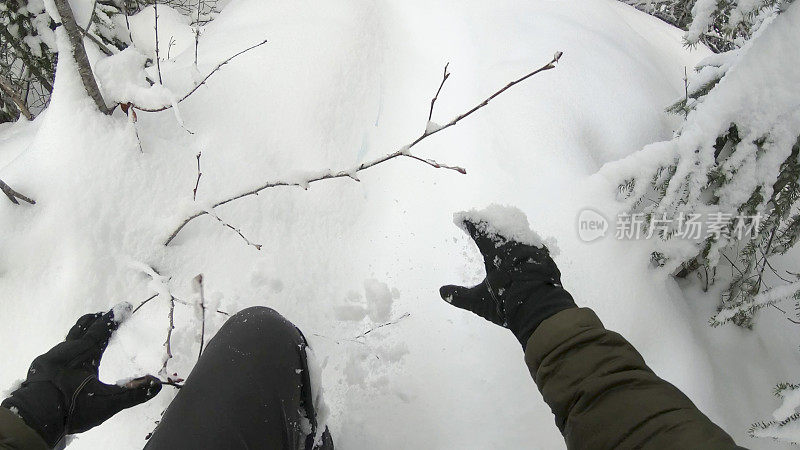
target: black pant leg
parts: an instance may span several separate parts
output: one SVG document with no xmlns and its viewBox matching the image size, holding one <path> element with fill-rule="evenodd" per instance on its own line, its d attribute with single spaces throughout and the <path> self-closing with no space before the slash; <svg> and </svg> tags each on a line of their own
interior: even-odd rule
<svg viewBox="0 0 800 450">
<path fill-rule="evenodd" d="M 309 430 L 316 427 L 305 353 L 306 342 L 300 331 L 290 322 L 274 310 L 263 307 L 253 307 L 244 310 L 231 317 L 208 344 L 203 354 L 146 445 L 148 450 L 215 449 L 309 449 L 313 438 L 307 438 Z M 326 431 L 323 448 L 333 448 L 330 436 Z M 307 413 L 312 419 L 304 418 Z"/>
</svg>

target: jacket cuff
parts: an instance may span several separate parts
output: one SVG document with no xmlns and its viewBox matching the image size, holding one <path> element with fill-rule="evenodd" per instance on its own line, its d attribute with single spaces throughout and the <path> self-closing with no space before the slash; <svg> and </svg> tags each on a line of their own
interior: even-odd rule
<svg viewBox="0 0 800 450">
<path fill-rule="evenodd" d="M 546 320 L 564 310 L 578 308 L 572 297 L 561 285 L 557 287 L 546 285 L 548 286 L 541 286 L 530 293 L 528 299 L 522 303 L 518 310 L 514 315 L 513 320 L 509 325 L 522 346 L 524 351 L 534 331 Z"/>
<path fill-rule="evenodd" d="M 544 320 L 533 332 L 528 340 L 525 349 L 525 360 L 533 375 L 537 371 L 543 359 L 560 345 L 572 337 L 590 328 L 605 328 L 593 310 L 585 308 L 572 308 L 563 310 Z"/>
<path fill-rule="evenodd" d="M 21 417 L 5 407 L 0 407 L 0 447 L 18 450 L 48 450 L 49 448 L 40 435 L 26 424 Z"/>
</svg>

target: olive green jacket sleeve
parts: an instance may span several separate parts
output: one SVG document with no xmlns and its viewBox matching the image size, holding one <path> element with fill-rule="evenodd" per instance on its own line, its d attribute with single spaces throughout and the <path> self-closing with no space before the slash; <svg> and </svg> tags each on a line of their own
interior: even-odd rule
<svg viewBox="0 0 800 450">
<path fill-rule="evenodd" d="M 44 441 L 33 429 L 29 428 L 21 418 L 6 408 L 0 406 L 0 449 L 5 450 L 48 450 L 48 447 Z"/>
<path fill-rule="evenodd" d="M 635 348 L 619 334 L 605 329 L 593 311 L 587 308 L 572 308 L 558 313 L 542 322 L 528 341 L 525 354 L 526 363 L 545 401 L 549 404 L 569 449 L 621 449 L 638 448 L 661 449 L 740 449 L 728 434 L 712 422 L 676 387 L 658 377 L 647 365 Z"/>
</svg>

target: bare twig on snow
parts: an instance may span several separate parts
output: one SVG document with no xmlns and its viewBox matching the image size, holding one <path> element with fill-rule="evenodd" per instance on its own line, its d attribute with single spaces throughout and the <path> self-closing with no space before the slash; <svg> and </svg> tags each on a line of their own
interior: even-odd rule
<svg viewBox="0 0 800 450">
<path fill-rule="evenodd" d="M 200 303 L 201 311 L 201 329 L 199 351 L 198 358 L 198 362 L 202 354 L 204 346 L 205 326 L 205 313 L 206 309 L 205 305 L 204 292 L 203 275 L 199 273 L 195 278 L 199 288 Z"/>
<path fill-rule="evenodd" d="M 212 209 L 242 198 L 257 194 L 266 189 L 281 186 L 295 186 L 306 187 L 311 183 L 328 179 L 348 177 L 358 182 L 357 173 L 398 157 L 406 157 L 417 160 L 433 167 L 453 170 L 465 175 L 466 171 L 463 167 L 445 165 L 434 160 L 417 157 L 411 154 L 410 150 L 422 141 L 439 132 L 455 125 L 478 110 L 486 106 L 493 99 L 514 86 L 543 71 L 553 69 L 563 53 L 558 51 L 547 64 L 509 83 L 492 94 L 480 103 L 468 111 L 457 116 L 444 125 L 432 126 L 430 121 L 421 135 L 411 142 L 394 152 L 357 166 L 337 171 L 329 170 L 301 181 L 292 181 L 288 180 L 270 181 L 258 187 L 230 197 L 214 204 L 211 208 Z M 204 210 L 196 213 L 185 219 L 170 235 L 164 243 L 168 246 L 181 230 L 190 222 L 199 217 L 209 214 L 209 210 Z M 450 76 L 446 69 L 443 75 L 443 80 L 431 103 L 433 107 L 444 82 Z"/>
<path fill-rule="evenodd" d="M 0 190 L 9 198 L 11 202 L 18 205 L 19 203 L 18 199 L 22 200 L 30 204 L 34 204 L 37 203 L 33 200 L 21 194 L 14 190 L 4 182 L 0 179 Z"/>
<path fill-rule="evenodd" d="M 166 374 L 169 361 L 173 356 L 172 351 L 171 340 L 173 331 L 175 327 L 174 324 L 174 319 L 175 299 L 171 294 L 169 302 L 170 302 L 169 316 L 169 326 L 167 336 L 164 344 L 166 352 L 161 371 L 161 373 Z"/>
<path fill-rule="evenodd" d="M 376 326 L 351 339 L 357 340 L 357 339 L 366 337 L 370 333 L 384 327 L 396 324 L 411 315 L 407 312 L 393 320 Z"/>
<path fill-rule="evenodd" d="M 213 69 L 198 83 L 188 92 L 180 98 L 176 100 L 176 104 L 182 102 L 192 95 L 199 87 L 205 84 L 207 80 L 223 66 L 231 61 L 235 58 L 255 48 L 267 43 L 267 39 L 261 42 L 245 49 L 233 55 L 220 63 Z M 151 108 L 144 108 L 134 104 L 133 107 L 139 110 L 147 112 L 158 112 L 167 110 L 173 107 L 173 104 L 164 105 L 159 107 Z"/>
<path fill-rule="evenodd" d="M 160 294 L 155 294 L 141 302 L 138 306 L 134 308 L 131 314 L 133 315 L 134 314 L 141 308 L 146 304 L 158 296 Z"/>
<path fill-rule="evenodd" d="M 202 175 L 200 163 L 200 159 L 203 152 L 199 152 L 196 156 L 197 162 L 197 177 L 195 186 L 193 190 L 193 200 L 196 201 L 197 191 L 198 191 L 200 179 Z"/>
<path fill-rule="evenodd" d="M 262 247 L 262 244 L 252 243 L 241 231 L 241 230 L 224 221 L 216 214 L 210 213 L 218 222 L 237 233 L 245 242 L 247 245 L 251 246 L 260 251 Z"/>
</svg>

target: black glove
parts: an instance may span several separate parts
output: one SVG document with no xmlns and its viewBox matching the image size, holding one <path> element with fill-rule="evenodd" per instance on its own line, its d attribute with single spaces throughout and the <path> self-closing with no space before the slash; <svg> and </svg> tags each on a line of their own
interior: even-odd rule
<svg viewBox="0 0 800 450">
<path fill-rule="evenodd" d="M 161 383 L 156 377 L 148 376 L 136 379 L 123 386 L 107 385 L 98 380 L 98 370 L 101 359 L 112 333 L 119 325 L 113 310 L 106 313 L 88 314 L 80 318 L 67 335 L 66 340 L 34 360 L 30 367 L 26 381 L 3 402 L 2 406 L 14 411 L 53 448 L 65 435 L 86 431 L 100 424 L 121 410 L 140 404 L 154 397 L 161 389 Z"/>
<path fill-rule="evenodd" d="M 478 247 L 484 258 L 486 277 L 481 284 L 471 288 L 449 285 L 439 288 L 442 298 L 457 307 L 468 310 L 496 324 L 510 329 L 525 349 L 527 341 L 542 321 L 565 309 L 577 307 L 571 296 L 561 285 L 560 272 L 545 246 L 537 247 L 520 243 L 489 231 L 488 223 L 482 222 L 474 223 L 465 219 L 463 225 Z"/>
</svg>

